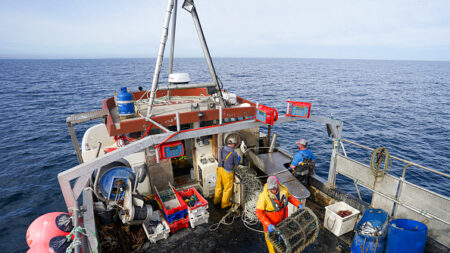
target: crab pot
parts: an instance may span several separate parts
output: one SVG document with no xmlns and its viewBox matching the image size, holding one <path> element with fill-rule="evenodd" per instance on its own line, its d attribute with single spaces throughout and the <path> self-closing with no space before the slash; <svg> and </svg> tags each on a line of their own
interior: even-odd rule
<svg viewBox="0 0 450 253">
<path fill-rule="evenodd" d="M 279 223 L 276 228 L 280 233 L 274 232 L 268 234 L 268 238 L 278 253 L 279 252 L 300 252 L 304 249 L 316 239 L 318 235 L 320 229 L 318 220 L 316 216 L 311 209 L 304 207 L 304 208 L 294 213 L 289 217 Z"/>
</svg>

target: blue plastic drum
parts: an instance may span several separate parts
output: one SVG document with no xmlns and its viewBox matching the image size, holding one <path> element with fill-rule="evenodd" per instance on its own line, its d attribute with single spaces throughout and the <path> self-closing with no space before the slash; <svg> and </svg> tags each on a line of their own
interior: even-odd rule
<svg viewBox="0 0 450 253">
<path fill-rule="evenodd" d="M 427 237 L 427 233 L 428 229 L 426 225 L 420 222 L 414 220 L 404 219 L 399 219 L 395 220 L 392 220 L 389 225 L 388 234 L 386 253 L 408 252 L 409 253 L 420 253 L 424 252 Z"/>
</svg>

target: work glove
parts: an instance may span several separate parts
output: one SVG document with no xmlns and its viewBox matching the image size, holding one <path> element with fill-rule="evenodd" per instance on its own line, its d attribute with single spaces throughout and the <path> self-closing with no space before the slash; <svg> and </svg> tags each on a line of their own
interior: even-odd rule
<svg viewBox="0 0 450 253">
<path fill-rule="evenodd" d="M 297 206 L 300 210 L 303 209 L 303 205 L 301 204 L 300 204 Z"/>
<path fill-rule="evenodd" d="M 246 145 L 244 141 L 242 141 L 240 147 L 241 150 L 244 155 L 248 150 Z"/>
<path fill-rule="evenodd" d="M 270 233 L 275 231 L 275 226 L 271 224 L 267 227 L 267 231 Z"/>
</svg>

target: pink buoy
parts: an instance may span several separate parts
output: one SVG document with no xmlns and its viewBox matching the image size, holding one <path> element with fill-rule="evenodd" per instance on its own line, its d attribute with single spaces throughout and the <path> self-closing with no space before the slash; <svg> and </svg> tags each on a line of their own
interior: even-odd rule
<svg viewBox="0 0 450 253">
<path fill-rule="evenodd" d="M 39 247 L 42 247 L 41 243 L 45 244 L 48 249 L 51 238 L 58 236 L 66 236 L 72 231 L 73 227 L 71 217 L 68 213 L 60 212 L 51 212 L 43 215 L 34 220 L 29 227 L 26 234 L 26 240 L 29 247 L 30 245 L 30 251 L 34 246 L 35 244 L 39 244 Z"/>
</svg>

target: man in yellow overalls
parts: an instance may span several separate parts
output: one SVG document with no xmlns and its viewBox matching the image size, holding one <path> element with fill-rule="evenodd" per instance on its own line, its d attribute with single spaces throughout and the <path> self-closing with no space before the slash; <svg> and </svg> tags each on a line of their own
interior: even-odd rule
<svg viewBox="0 0 450 253">
<path fill-rule="evenodd" d="M 232 205 L 230 201 L 231 195 L 233 191 L 234 177 L 234 168 L 238 165 L 240 161 L 239 157 L 236 152 L 234 152 L 237 142 L 237 140 L 233 138 L 229 138 L 227 142 L 227 146 L 223 147 L 219 152 L 219 159 L 217 171 L 217 178 L 214 199 L 214 204 L 221 203 L 221 208 L 226 208 Z"/>
</svg>

